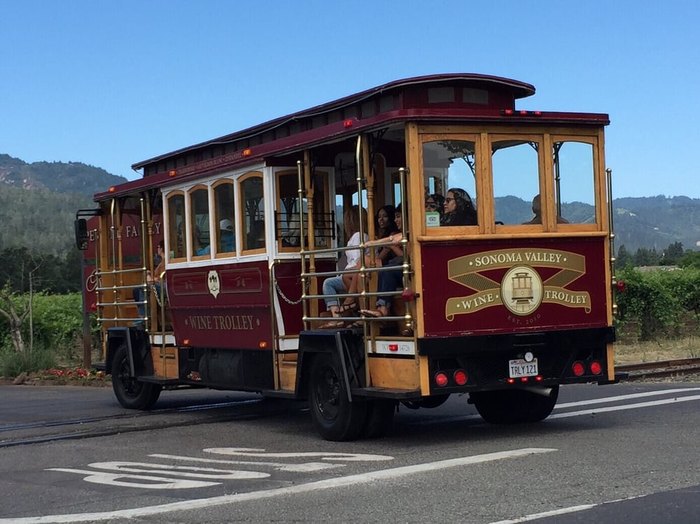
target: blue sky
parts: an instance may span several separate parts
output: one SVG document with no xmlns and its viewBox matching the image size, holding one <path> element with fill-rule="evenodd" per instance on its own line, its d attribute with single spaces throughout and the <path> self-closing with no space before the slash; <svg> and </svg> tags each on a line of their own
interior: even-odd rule
<svg viewBox="0 0 700 524">
<path fill-rule="evenodd" d="M 257 0 L 253 2 L 213 0 L 61 0 L 0 0 L 0 152 L 29 161 L 80 161 L 132 179 L 138 176 L 129 166 L 136 162 L 400 78 L 443 72 L 473 72 L 508 77 L 534 84 L 538 94 L 519 102 L 518 108 L 609 113 L 612 123 L 607 129 L 607 165 L 614 170 L 614 196 L 685 195 L 700 198 L 699 166 L 694 154 L 700 143 L 700 30 L 700 4 L 696 1 L 601 0 L 573 1 L 433 1 Z"/>
</svg>

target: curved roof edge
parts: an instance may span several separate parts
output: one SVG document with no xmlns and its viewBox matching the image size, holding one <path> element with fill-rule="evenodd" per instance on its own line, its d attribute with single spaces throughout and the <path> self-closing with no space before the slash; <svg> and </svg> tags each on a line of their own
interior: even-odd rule
<svg viewBox="0 0 700 524">
<path fill-rule="evenodd" d="M 329 111 L 352 104 L 383 92 L 403 87 L 426 83 L 436 83 L 452 81 L 461 81 L 487 84 L 500 87 L 511 93 L 514 99 L 524 98 L 533 95 L 536 91 L 533 85 L 515 80 L 502 77 L 472 73 L 445 73 L 412 77 L 393 81 L 338 99 L 256 125 L 236 132 L 183 148 L 167 153 L 133 164 L 132 169 L 137 170 L 149 164 L 196 149 L 223 142 L 244 139 L 267 131 L 293 120 L 304 118 Z"/>
</svg>

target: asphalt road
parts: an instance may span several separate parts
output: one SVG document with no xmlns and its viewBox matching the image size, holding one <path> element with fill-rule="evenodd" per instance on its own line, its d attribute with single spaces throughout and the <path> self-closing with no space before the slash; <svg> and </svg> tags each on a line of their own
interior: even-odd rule
<svg viewBox="0 0 700 524">
<path fill-rule="evenodd" d="M 465 397 L 456 396 L 434 410 L 400 408 L 393 431 L 387 438 L 346 443 L 325 442 L 315 435 L 304 403 L 260 399 L 258 395 L 198 390 L 164 392 L 154 412 L 141 413 L 120 409 L 108 388 L 0 386 L 0 522 L 428 522 L 629 522 L 700 522 L 700 383 L 632 384 L 607 386 L 564 386 L 555 413 L 543 423 L 517 426 L 494 426 L 483 423 Z"/>
</svg>

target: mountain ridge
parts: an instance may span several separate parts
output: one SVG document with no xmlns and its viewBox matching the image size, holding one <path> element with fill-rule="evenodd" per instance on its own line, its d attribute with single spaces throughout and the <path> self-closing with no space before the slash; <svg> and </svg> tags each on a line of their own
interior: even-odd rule
<svg viewBox="0 0 700 524">
<path fill-rule="evenodd" d="M 72 241 L 72 218 L 79 207 L 90 207 L 93 195 L 113 185 L 124 183 L 128 179 L 109 173 L 104 169 L 77 162 L 40 162 L 28 163 L 7 154 L 0 154 L 0 222 L 3 226 L 0 232 L 0 249 L 11 247 L 41 247 L 53 252 L 62 252 Z M 616 250 L 624 245 L 627 251 L 632 253 L 641 248 L 661 250 L 676 242 L 682 243 L 685 249 L 700 250 L 700 199 L 683 196 L 668 197 L 663 195 L 646 197 L 621 197 L 613 200 Z M 508 210 L 508 216 L 501 218 L 508 223 L 524 222 L 532 218 L 531 203 L 516 197 L 508 196 L 498 200 L 508 205 L 498 206 Z M 564 216 L 572 217 L 577 221 L 585 221 L 593 215 L 593 206 L 579 202 L 563 203 Z M 47 236 L 45 214 L 49 209 L 51 214 L 51 234 Z M 34 193 L 28 196 L 21 191 Z"/>
</svg>

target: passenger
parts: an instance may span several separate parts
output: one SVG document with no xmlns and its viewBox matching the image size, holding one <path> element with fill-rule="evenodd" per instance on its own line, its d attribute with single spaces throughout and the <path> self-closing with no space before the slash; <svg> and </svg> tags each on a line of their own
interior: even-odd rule
<svg viewBox="0 0 700 524">
<path fill-rule="evenodd" d="M 458 188 L 453 188 L 448 190 L 447 195 L 444 200 L 444 214 L 441 224 L 443 226 L 470 225 L 477 225 L 477 215 L 476 210 L 469 195 L 465 190 Z"/>
<path fill-rule="evenodd" d="M 219 238 L 220 246 L 220 252 L 224 253 L 231 252 L 235 251 L 235 239 L 234 228 L 232 222 L 228 219 L 224 219 L 219 222 L 220 232 L 220 240 Z"/>
<path fill-rule="evenodd" d="M 365 209 L 356 205 L 345 211 L 343 218 L 345 232 L 349 239 L 346 247 L 360 246 L 361 240 L 359 229 L 359 214 L 361 208 L 363 223 L 367 224 L 367 213 Z M 323 295 L 340 295 L 356 291 L 352 289 L 351 278 L 344 279 L 343 276 L 350 277 L 350 274 L 326 278 L 322 285 Z M 340 317 L 342 313 L 346 313 L 351 310 L 357 309 L 357 304 L 354 297 L 347 297 L 341 307 L 339 297 L 333 296 L 325 299 L 327 311 L 330 311 L 333 317 Z M 350 270 L 359 267 L 361 253 L 361 249 L 352 249 L 345 251 L 346 259 L 346 264 L 344 270 Z M 337 327 L 330 323 L 322 327 Z M 368 236 L 364 234 L 364 241 L 368 241 Z"/>
<path fill-rule="evenodd" d="M 523 224 L 542 224 L 541 211 L 541 197 L 539 193 L 533 198 L 532 205 L 532 210 L 534 217 L 529 221 Z M 557 220 L 558 223 L 570 223 L 566 219 L 558 215 Z"/>
<path fill-rule="evenodd" d="M 393 205 L 385 205 L 378 210 L 376 217 L 376 239 L 381 239 L 385 238 L 399 230 L 395 220 L 396 211 Z M 393 251 L 387 247 L 382 247 L 378 252 L 376 258 L 381 264 L 385 264 L 389 262 L 394 255 Z"/>
<path fill-rule="evenodd" d="M 373 245 L 392 244 L 385 247 L 391 250 L 394 255 L 389 262 L 383 267 L 391 267 L 392 269 L 379 272 L 377 293 L 391 293 L 403 287 L 403 273 L 402 268 L 404 259 L 402 246 L 395 243 L 400 241 L 403 237 L 403 233 L 401 207 L 401 203 L 396 207 L 395 220 L 398 231 L 382 239 L 368 242 L 367 245 Z M 388 316 L 391 308 L 392 296 L 383 296 L 379 295 L 376 301 L 376 310 L 361 310 L 361 315 L 369 317 L 381 317 Z"/>
<path fill-rule="evenodd" d="M 436 193 L 434 194 L 429 194 L 426 199 L 425 206 L 426 212 L 439 212 L 440 222 L 442 222 L 444 210 L 444 197 L 441 195 Z"/>
<path fill-rule="evenodd" d="M 161 287 L 161 276 L 165 269 L 164 243 L 161 239 L 157 244 L 156 250 L 156 254 L 154 257 L 155 270 L 154 271 L 155 275 L 152 274 L 150 270 L 147 270 L 146 275 L 146 283 L 152 287 L 158 299 L 160 299 Z M 142 320 L 146 315 L 145 298 L 144 287 L 138 287 L 133 289 L 133 298 L 136 303 L 139 316 Z M 142 321 L 138 323 L 142 325 Z"/>
</svg>

